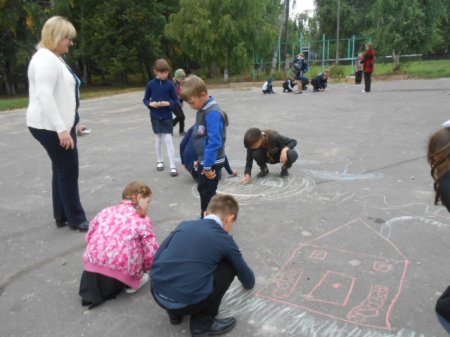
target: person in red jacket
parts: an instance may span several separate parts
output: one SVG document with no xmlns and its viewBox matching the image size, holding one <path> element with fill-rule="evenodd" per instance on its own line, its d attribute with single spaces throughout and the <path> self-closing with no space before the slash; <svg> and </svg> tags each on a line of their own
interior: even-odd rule
<svg viewBox="0 0 450 337">
<path fill-rule="evenodd" d="M 370 92 L 371 90 L 371 77 L 373 70 L 374 72 L 375 57 L 376 53 L 373 47 L 372 43 L 368 42 L 366 45 L 366 50 L 364 54 L 363 66 L 365 87 L 362 92 Z"/>
</svg>

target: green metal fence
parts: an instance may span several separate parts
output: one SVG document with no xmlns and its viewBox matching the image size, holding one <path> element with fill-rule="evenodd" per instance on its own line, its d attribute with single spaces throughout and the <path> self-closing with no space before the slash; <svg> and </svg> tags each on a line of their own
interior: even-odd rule
<svg viewBox="0 0 450 337">
<path fill-rule="evenodd" d="M 321 40 L 306 40 L 301 32 L 297 39 L 287 42 L 278 40 L 274 50 L 274 55 L 277 55 L 276 60 L 275 69 L 271 69 L 273 60 L 264 60 L 255 55 L 254 58 L 253 77 L 256 78 L 257 74 L 277 70 L 281 72 L 286 69 L 290 69 L 292 62 L 297 54 L 303 52 L 308 63 L 315 66 L 320 65 L 323 69 L 332 64 L 342 63 L 355 65 L 353 64 L 357 58 L 358 53 L 364 51 L 366 42 L 371 41 L 371 37 L 358 36 L 353 35 L 351 38 L 338 39 L 328 39 L 324 33 Z M 282 55 L 283 50 L 288 50 L 290 55 Z"/>
</svg>

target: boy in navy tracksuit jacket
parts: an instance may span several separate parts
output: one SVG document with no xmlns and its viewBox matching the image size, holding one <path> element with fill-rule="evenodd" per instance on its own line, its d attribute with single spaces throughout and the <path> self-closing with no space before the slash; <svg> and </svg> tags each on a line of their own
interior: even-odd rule
<svg viewBox="0 0 450 337">
<path fill-rule="evenodd" d="M 199 166 L 198 189 L 201 201 L 201 215 L 202 217 L 211 199 L 216 193 L 217 188 L 220 177 L 220 172 L 225 162 L 225 151 L 226 131 L 225 118 L 223 113 L 214 98 L 209 96 L 204 81 L 199 77 L 192 75 L 186 79 L 181 94 L 183 100 L 187 101 L 192 108 L 197 110 L 196 118 L 192 138 L 193 145 L 198 155 Z"/>
</svg>

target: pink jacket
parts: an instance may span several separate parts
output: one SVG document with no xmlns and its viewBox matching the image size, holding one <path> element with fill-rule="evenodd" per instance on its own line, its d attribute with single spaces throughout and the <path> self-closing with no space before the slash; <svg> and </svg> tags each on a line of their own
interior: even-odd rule
<svg viewBox="0 0 450 337">
<path fill-rule="evenodd" d="M 153 227 L 151 219 L 147 216 L 141 217 L 129 200 L 123 200 L 119 205 L 113 206 L 103 210 L 91 221 L 89 230 L 86 236 L 87 247 L 83 255 L 84 266 L 86 271 L 102 274 L 116 279 L 135 289 L 139 287 L 140 280 L 144 272 L 148 271 L 152 264 L 154 255 L 159 247 L 153 231 Z"/>
</svg>

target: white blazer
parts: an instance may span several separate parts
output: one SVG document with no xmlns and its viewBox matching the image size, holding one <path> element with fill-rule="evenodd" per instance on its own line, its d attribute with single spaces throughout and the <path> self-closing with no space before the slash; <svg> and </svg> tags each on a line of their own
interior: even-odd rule
<svg viewBox="0 0 450 337">
<path fill-rule="evenodd" d="M 60 133 L 66 130 L 70 132 L 75 120 L 76 106 L 76 82 L 74 77 L 62 59 L 48 49 L 44 48 L 40 48 L 33 56 L 28 67 L 29 91 L 29 103 L 26 115 L 26 122 L 28 127 L 53 131 Z"/>
</svg>

